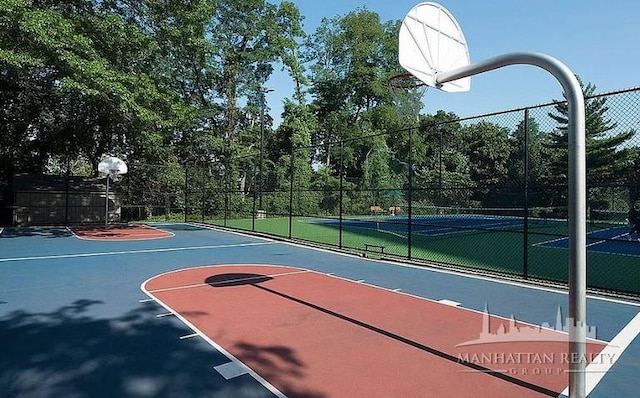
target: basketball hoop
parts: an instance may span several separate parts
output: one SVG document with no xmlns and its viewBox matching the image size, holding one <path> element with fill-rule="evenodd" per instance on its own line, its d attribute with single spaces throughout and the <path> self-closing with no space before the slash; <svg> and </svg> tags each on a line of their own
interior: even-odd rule
<svg viewBox="0 0 640 398">
<path fill-rule="evenodd" d="M 404 73 L 393 76 L 387 80 L 396 108 L 398 116 L 398 120 L 401 124 L 405 124 L 413 127 L 418 123 L 420 111 L 423 107 L 422 98 L 428 87 L 428 85 L 410 73 Z"/>
<path fill-rule="evenodd" d="M 506 54 L 477 63 L 471 64 L 466 39 L 453 15 L 441 5 L 433 2 L 422 2 L 413 7 L 404 18 L 399 33 L 398 61 L 402 67 L 428 85 L 447 92 L 461 92 L 469 90 L 471 76 L 511 65 L 531 65 L 539 67 L 552 74 L 562 86 L 568 103 L 567 125 L 569 154 L 568 158 L 569 174 L 569 224 L 568 249 L 569 268 L 568 277 L 569 317 L 573 323 L 569 328 L 569 345 L 568 354 L 571 359 L 568 363 L 569 386 L 560 395 L 572 397 L 585 397 L 587 384 L 585 355 L 587 346 L 586 329 L 577 325 L 586 325 L 587 256 L 586 225 L 586 196 L 585 109 L 583 92 L 576 75 L 562 62 L 545 54 L 526 52 Z M 394 94 L 403 91 L 391 89 Z M 406 108 L 400 104 L 399 109 Z"/>
<path fill-rule="evenodd" d="M 113 182 L 117 182 L 121 181 L 123 176 L 120 171 L 119 169 L 110 169 L 109 172 L 108 176 Z"/>
<path fill-rule="evenodd" d="M 109 181 L 119 182 L 122 178 L 122 175 L 127 173 L 128 169 L 126 163 L 117 157 L 109 156 L 101 161 L 98 166 L 98 170 L 101 174 L 106 175 L 105 208 L 105 225 L 108 225 L 109 221 Z"/>
</svg>

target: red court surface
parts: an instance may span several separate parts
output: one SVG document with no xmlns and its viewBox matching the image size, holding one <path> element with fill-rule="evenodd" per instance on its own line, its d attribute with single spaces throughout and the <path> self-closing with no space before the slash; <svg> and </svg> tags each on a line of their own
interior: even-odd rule
<svg viewBox="0 0 640 398">
<path fill-rule="evenodd" d="M 112 225 L 100 227 L 98 226 L 84 227 L 70 227 L 71 232 L 81 239 L 89 240 L 116 241 L 142 240 L 168 238 L 174 236 L 174 234 L 160 229 L 143 225 Z"/>
<path fill-rule="evenodd" d="M 568 379 L 567 337 L 565 333 L 454 306 L 302 269 L 281 266 L 227 265 L 184 269 L 156 276 L 143 284 L 142 289 L 204 338 L 227 353 L 232 360 L 242 362 L 261 379 L 288 397 L 532 397 L 557 396 L 566 388 Z M 591 340 L 587 347 L 587 361 L 596 359 L 605 344 Z"/>
</svg>

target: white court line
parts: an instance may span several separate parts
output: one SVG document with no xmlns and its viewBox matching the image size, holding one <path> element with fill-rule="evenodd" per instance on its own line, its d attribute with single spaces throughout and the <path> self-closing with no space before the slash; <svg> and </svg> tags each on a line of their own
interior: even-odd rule
<svg viewBox="0 0 640 398">
<path fill-rule="evenodd" d="M 600 240 L 593 243 L 587 244 L 586 247 L 588 247 L 596 245 L 607 242 L 607 240 Z M 614 240 L 623 236 L 628 235 L 628 233 L 625 233 L 618 235 L 611 238 L 609 238 Z"/>
<path fill-rule="evenodd" d="M 149 280 L 158 276 L 157 275 L 141 283 L 141 290 L 154 299 L 167 310 L 171 312 L 180 320 L 198 335 L 218 351 L 230 359 L 236 369 L 246 369 L 246 373 L 253 377 L 254 379 L 278 398 L 287 398 L 287 396 L 261 376 L 249 368 L 229 352 L 207 336 L 180 314 L 174 311 L 162 301 L 153 295 L 145 289 L 145 285 Z M 227 365 L 223 370 L 228 370 L 233 365 Z M 168 272 L 160 275 L 168 274 L 172 272 Z M 201 267 L 193 267 L 197 269 Z M 175 273 L 179 271 L 171 271 Z M 219 372 L 221 370 L 215 369 Z"/>
<path fill-rule="evenodd" d="M 532 245 L 533 246 L 538 246 L 553 243 L 564 240 L 568 240 L 568 237 L 563 237 L 555 239 L 539 242 Z M 589 232 L 587 234 L 587 238 L 589 238 L 589 235 L 592 235 L 599 232 L 611 230 L 618 229 L 618 227 L 609 227 L 611 228 L 607 228 Z M 588 247 L 606 242 L 608 240 L 601 240 L 593 243 L 587 244 L 586 247 Z M 622 236 L 627 235 L 627 233 L 623 233 L 623 234 L 615 236 L 609 239 L 616 239 Z"/>
<path fill-rule="evenodd" d="M 640 332 L 640 312 L 621 330 L 611 342 L 594 339 L 588 341 L 606 343 L 605 347 L 601 353 L 600 360 L 594 360 L 587 368 L 587 385 L 592 391 L 598 383 L 619 357 Z M 179 314 L 175 312 L 158 298 L 154 297 L 156 301 L 166 309 L 171 312 L 206 341 L 220 352 L 227 356 L 234 364 L 228 364 L 229 369 L 248 369 L 248 373 L 267 388 L 279 397 L 287 398 L 268 382 L 249 368 L 227 351 L 196 328 Z M 463 311 L 478 313 L 484 313 L 470 308 L 460 307 L 460 303 L 445 299 L 437 301 L 420 296 L 397 291 L 397 293 L 423 300 L 456 307 Z M 157 275 L 142 283 L 141 288 L 145 293 L 153 297 L 144 287 L 148 281 L 158 276 L 183 271 L 190 268 L 176 270 Z M 353 282 L 357 282 L 346 278 L 310 270 L 302 270 L 306 272 L 310 272 L 329 276 L 338 279 Z M 388 291 L 396 291 L 391 289 L 369 284 L 365 285 Z M 495 318 L 506 320 L 511 319 L 499 315 L 491 314 Z M 518 320 L 521 325 L 537 326 L 530 323 Z M 301 271 L 294 271 L 286 274 L 300 273 Z M 210 265 L 191 268 L 212 267 Z M 245 266 L 240 263 L 236 266 Z M 545 287 L 539 290 L 547 290 Z M 387 261 L 378 261 L 384 263 Z M 531 287 L 525 285 L 522 287 Z M 620 303 L 633 304 L 624 302 Z"/>
<path fill-rule="evenodd" d="M 147 249 L 124 251 L 103 252 L 71 254 L 39 256 L 25 257 L 7 258 L 0 258 L 0 262 L 24 261 L 33 260 L 43 260 L 58 259 L 75 258 L 90 257 L 105 256 L 127 254 L 155 253 L 166 252 L 212 249 L 257 246 L 273 244 L 276 242 L 257 242 L 255 243 L 234 244 L 220 245 L 197 246 L 189 247 L 168 248 L 152 249 Z"/>
<path fill-rule="evenodd" d="M 141 303 L 152 302 L 154 302 L 154 300 L 150 298 L 146 299 L 142 299 L 138 301 Z"/>
<path fill-rule="evenodd" d="M 233 279 L 223 281 L 213 284 L 214 285 L 223 286 L 227 284 L 243 282 L 248 282 L 255 279 L 260 280 L 264 279 L 266 277 L 272 278 L 277 277 L 307 273 L 312 271 L 306 270 L 297 271 L 291 272 L 267 275 L 262 275 L 250 277 Z M 171 287 L 153 290 L 148 291 L 151 293 L 155 293 L 169 291 L 188 289 L 213 285 L 209 283 L 200 283 L 198 284 Z"/>
<path fill-rule="evenodd" d="M 446 299 L 441 299 L 443 300 L 439 300 L 438 302 L 443 304 L 455 307 L 457 307 L 461 305 L 461 303 Z"/>
<path fill-rule="evenodd" d="M 214 367 L 215 370 L 227 380 L 246 374 L 250 371 L 244 364 L 233 361 L 231 361 L 224 364 L 220 365 Z"/>
<path fill-rule="evenodd" d="M 168 313 L 157 314 L 156 317 L 157 318 L 161 318 L 173 315 L 173 313 L 170 312 Z"/>
<path fill-rule="evenodd" d="M 531 245 L 534 246 L 538 246 L 553 243 L 564 240 L 568 240 L 568 237 L 562 237 L 560 238 L 549 240 L 544 241 L 533 244 Z"/>
<path fill-rule="evenodd" d="M 586 374 L 586 395 L 590 394 L 619 358 L 631 343 L 640 333 L 640 312 L 614 337 L 592 362 L 588 364 L 585 370 Z M 570 395 L 568 386 L 561 394 L 565 396 Z"/>
<path fill-rule="evenodd" d="M 192 333 L 194 334 L 184 335 L 186 336 L 182 336 L 178 339 L 183 340 L 191 338 L 200 336 L 196 333 Z"/>
<path fill-rule="evenodd" d="M 154 237 L 148 238 L 143 237 L 139 238 L 114 239 L 104 238 L 96 238 L 82 237 L 78 235 L 69 227 L 65 227 L 74 237 L 81 240 L 92 241 L 119 241 L 117 242 L 126 241 L 135 241 L 148 240 L 165 239 L 175 237 L 175 233 L 168 231 L 163 230 L 159 228 L 145 224 L 135 224 L 137 225 L 141 225 L 146 227 L 152 229 L 169 234 L 169 236 Z"/>
</svg>

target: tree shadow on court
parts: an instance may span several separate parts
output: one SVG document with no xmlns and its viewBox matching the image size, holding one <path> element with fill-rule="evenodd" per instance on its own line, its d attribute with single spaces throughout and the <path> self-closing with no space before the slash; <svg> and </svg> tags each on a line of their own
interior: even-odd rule
<svg viewBox="0 0 640 398">
<path fill-rule="evenodd" d="M 56 238 L 70 237 L 74 235 L 66 228 L 58 227 L 25 227 L 23 228 L 5 228 L 0 235 L 0 238 L 8 238 L 31 237 Z"/>
<path fill-rule="evenodd" d="M 226 380 L 212 368 L 230 360 L 216 351 L 199 337 L 179 339 L 192 332 L 176 319 L 171 317 L 157 318 L 158 306 L 153 303 L 140 304 L 140 308 L 113 319 L 96 318 L 91 314 L 98 311 L 103 302 L 92 300 L 79 300 L 48 313 L 34 313 L 15 311 L 0 317 L 0 339 L 3 343 L 0 359 L 0 389 L 2 398 L 25 397 L 153 397 L 272 397 L 273 395 L 247 375 Z M 265 348 L 262 353 L 260 347 L 252 347 L 254 356 L 267 356 L 287 353 L 285 347 L 282 351 Z M 301 392 L 290 397 L 321 397 L 317 393 Z M 278 378 L 278 371 L 274 368 L 274 377 Z"/>
<path fill-rule="evenodd" d="M 263 274 L 245 273 L 225 273 L 210 276 L 205 279 L 205 283 L 213 287 L 226 287 L 248 285 L 254 285 L 274 279 L 273 278 Z"/>
<path fill-rule="evenodd" d="M 280 381 L 284 387 L 281 387 L 288 397 L 311 398 L 325 398 L 326 394 L 319 392 L 303 391 L 297 386 L 285 381 L 292 378 L 304 379 L 305 375 L 304 370 L 304 364 L 292 349 L 286 346 L 280 345 L 263 346 L 245 342 L 239 342 L 234 347 L 238 352 L 237 356 L 247 363 L 252 364 L 259 364 L 260 369 L 268 369 L 260 375 L 269 380 L 276 380 L 281 379 L 283 375 L 288 377 Z"/>
<path fill-rule="evenodd" d="M 163 224 L 159 225 L 160 228 L 164 230 L 171 231 L 208 231 L 211 229 L 191 224 L 174 223 L 176 224 Z"/>
</svg>

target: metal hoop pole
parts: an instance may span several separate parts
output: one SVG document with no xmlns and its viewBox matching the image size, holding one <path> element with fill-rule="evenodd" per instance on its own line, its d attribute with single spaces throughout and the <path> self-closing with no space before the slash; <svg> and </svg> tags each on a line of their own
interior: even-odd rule
<svg viewBox="0 0 640 398">
<path fill-rule="evenodd" d="M 108 214 L 109 186 L 110 175 L 108 173 L 106 176 L 106 185 L 105 204 L 105 226 L 108 226 Z"/>
<path fill-rule="evenodd" d="M 569 393 L 571 398 L 584 398 L 586 394 L 586 296 L 586 159 L 585 116 L 584 99 L 581 86 L 573 72 L 565 65 L 556 59 L 545 54 L 524 52 L 508 54 L 445 72 L 436 74 L 436 83 L 440 85 L 452 81 L 510 65 L 523 64 L 537 66 L 551 73 L 562 85 L 568 104 L 569 193 L 569 317 L 571 321 L 569 325 Z"/>
</svg>

